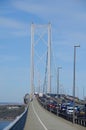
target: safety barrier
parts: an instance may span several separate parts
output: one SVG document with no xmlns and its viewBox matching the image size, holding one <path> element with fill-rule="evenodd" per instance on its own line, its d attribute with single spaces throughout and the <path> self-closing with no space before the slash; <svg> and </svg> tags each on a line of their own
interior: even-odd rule
<svg viewBox="0 0 86 130">
<path fill-rule="evenodd" d="M 86 127 L 86 117 L 82 117 L 84 118 L 78 118 L 75 120 L 75 124 L 76 122 L 78 124 Z"/>
<path fill-rule="evenodd" d="M 28 109 L 29 108 L 25 108 L 25 111 L 19 116 L 11 123 L 6 127 L 5 126 L 4 130 L 23 130 L 25 125 L 27 115 Z"/>
</svg>

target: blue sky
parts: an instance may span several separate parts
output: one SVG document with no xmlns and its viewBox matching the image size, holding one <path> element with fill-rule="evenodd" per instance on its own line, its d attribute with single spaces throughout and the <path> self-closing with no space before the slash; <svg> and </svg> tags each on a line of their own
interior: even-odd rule
<svg viewBox="0 0 86 130">
<path fill-rule="evenodd" d="M 73 78 L 73 46 L 77 44 L 80 44 L 80 48 L 77 48 L 77 52 L 76 73 L 76 97 L 78 93 L 79 98 L 83 98 L 83 89 L 85 97 L 86 95 L 86 62 L 85 58 L 86 54 L 86 1 L 84 0 L 50 0 L 0 0 L 0 101 L 5 102 L 3 101 L 16 102 L 22 102 L 23 100 L 24 95 L 28 92 L 29 92 L 30 86 L 30 51 L 31 41 L 30 43 L 31 37 L 31 23 L 33 22 L 36 24 L 47 24 L 51 21 L 52 29 L 52 48 L 54 55 L 54 62 L 56 67 L 61 66 L 62 66 L 62 70 L 60 72 L 60 83 L 66 93 L 72 94 Z M 52 77 L 56 77 L 55 72 Z"/>
</svg>

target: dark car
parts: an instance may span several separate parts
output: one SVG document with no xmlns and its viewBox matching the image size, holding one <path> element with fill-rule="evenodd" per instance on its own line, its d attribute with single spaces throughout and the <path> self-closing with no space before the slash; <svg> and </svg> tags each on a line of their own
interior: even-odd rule
<svg viewBox="0 0 86 130">
<path fill-rule="evenodd" d="M 54 113 L 57 113 L 57 102 L 56 102 L 52 100 L 48 102 L 47 105 L 47 110 L 48 110 Z"/>
</svg>

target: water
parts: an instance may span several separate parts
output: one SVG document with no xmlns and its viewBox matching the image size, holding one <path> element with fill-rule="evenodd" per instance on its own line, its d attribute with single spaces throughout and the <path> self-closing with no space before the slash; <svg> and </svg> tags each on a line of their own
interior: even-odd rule
<svg viewBox="0 0 86 130">
<path fill-rule="evenodd" d="M 12 122 L 10 121 L 0 121 L 0 130 L 2 130 Z"/>
</svg>

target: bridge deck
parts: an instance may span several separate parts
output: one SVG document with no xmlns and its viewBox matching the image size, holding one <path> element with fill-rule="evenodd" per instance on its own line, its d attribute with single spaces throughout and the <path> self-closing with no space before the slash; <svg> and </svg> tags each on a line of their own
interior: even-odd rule
<svg viewBox="0 0 86 130">
<path fill-rule="evenodd" d="M 49 112 L 40 106 L 36 99 L 34 99 L 30 104 L 30 105 L 27 118 L 24 130 L 86 130 L 86 128 L 83 127 L 75 124 L 72 124 L 72 123 L 65 120 L 59 117 L 58 117 L 55 115 Z"/>
</svg>

